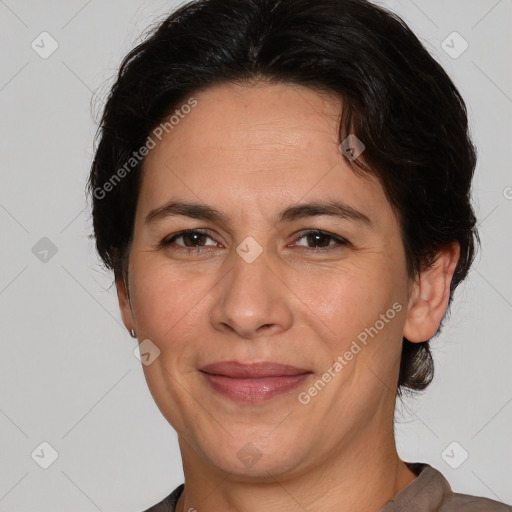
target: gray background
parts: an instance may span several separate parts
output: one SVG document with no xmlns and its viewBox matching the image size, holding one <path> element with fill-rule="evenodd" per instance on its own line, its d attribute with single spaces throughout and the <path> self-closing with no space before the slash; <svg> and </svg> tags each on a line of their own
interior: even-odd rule
<svg viewBox="0 0 512 512">
<path fill-rule="evenodd" d="M 171 1 L 85 0 L 32 2 L 25 0 L 0 0 L 0 99 L 1 129 L 0 221 L 2 241 L 0 275 L 1 344 L 0 371 L 0 511 L 17 512 L 140 511 L 161 499 L 184 480 L 175 433 L 158 411 L 147 388 L 139 361 L 132 355 L 136 345 L 122 324 L 111 276 L 102 271 L 88 235 L 93 230 L 83 190 L 93 153 L 93 137 L 104 98 L 120 60 L 135 44 L 144 30 L 178 4 Z M 449 72 L 468 104 L 473 136 L 480 153 L 475 185 L 475 200 L 483 248 L 467 281 L 457 292 L 451 317 L 433 345 L 438 376 L 423 396 L 398 405 L 396 426 L 399 453 L 407 461 L 425 461 L 442 471 L 456 491 L 485 496 L 512 503 L 512 380 L 510 369 L 512 346 L 510 339 L 512 296 L 510 219 L 512 212 L 511 140 L 512 84 L 510 55 L 512 0 L 380 1 L 400 14 Z M 455 30 L 470 44 L 467 50 L 455 59 L 442 50 L 443 41 Z M 44 60 L 30 45 L 45 30 L 58 42 L 58 49 Z M 51 462 L 51 449 L 41 443 L 47 441 L 59 456 L 46 470 L 39 465 Z M 462 48 L 460 39 L 447 39 L 454 52 Z M 464 454 L 466 450 L 470 456 L 456 469 Z"/>
</svg>

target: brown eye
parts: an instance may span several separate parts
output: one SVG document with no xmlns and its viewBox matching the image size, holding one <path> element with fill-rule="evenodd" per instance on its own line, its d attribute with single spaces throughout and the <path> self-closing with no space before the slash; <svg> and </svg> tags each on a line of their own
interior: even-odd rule
<svg viewBox="0 0 512 512">
<path fill-rule="evenodd" d="M 187 232 L 181 236 L 185 246 L 191 247 L 200 246 L 205 246 L 205 241 L 207 237 L 205 234 L 198 232 Z"/>
<path fill-rule="evenodd" d="M 324 233 L 316 232 L 312 233 L 311 233 L 306 236 L 307 242 L 311 245 L 318 246 L 322 247 L 329 246 L 332 238 Z"/>
<path fill-rule="evenodd" d="M 217 246 L 216 242 L 212 240 L 210 236 L 205 232 L 201 230 L 186 230 L 176 234 L 162 242 L 161 246 L 163 247 L 173 245 L 173 244 L 179 247 L 192 248 L 196 248 L 208 246 Z M 206 243 L 209 239 L 213 243 Z"/>
<path fill-rule="evenodd" d="M 317 248 L 321 248 L 334 247 L 342 245 L 347 245 L 350 243 L 348 241 L 340 237 L 334 236 L 329 233 L 317 230 L 312 230 L 303 233 L 299 240 L 299 241 L 303 241 L 306 243 L 297 243 L 295 244 L 302 247 Z"/>
</svg>

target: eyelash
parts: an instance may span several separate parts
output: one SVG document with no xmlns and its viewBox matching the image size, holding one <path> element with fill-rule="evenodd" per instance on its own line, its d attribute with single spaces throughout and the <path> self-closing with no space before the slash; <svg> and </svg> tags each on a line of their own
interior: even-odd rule
<svg viewBox="0 0 512 512">
<path fill-rule="evenodd" d="M 349 241 L 343 238 L 321 230 L 314 229 L 312 230 L 305 230 L 301 232 L 298 241 L 310 235 L 321 235 L 335 241 L 336 244 L 325 246 L 327 247 L 314 247 L 298 246 L 305 250 L 312 250 L 316 252 L 321 251 L 326 251 L 338 248 L 342 246 L 346 246 L 351 245 Z M 181 231 L 170 236 L 162 240 L 159 246 L 160 249 L 168 247 L 179 238 L 188 234 L 199 234 L 204 235 L 213 240 L 207 231 L 199 228 L 197 229 L 190 229 Z M 207 247 L 215 247 L 213 246 L 204 246 L 190 247 L 178 245 L 174 249 L 180 250 L 184 250 L 188 252 L 195 252 L 202 251 Z"/>
</svg>

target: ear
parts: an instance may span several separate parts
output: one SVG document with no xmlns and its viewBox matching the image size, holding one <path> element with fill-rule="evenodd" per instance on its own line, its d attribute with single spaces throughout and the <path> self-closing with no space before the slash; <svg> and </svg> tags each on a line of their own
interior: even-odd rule
<svg viewBox="0 0 512 512">
<path fill-rule="evenodd" d="M 119 305 L 122 318 L 124 324 L 128 331 L 135 328 L 135 321 L 133 315 L 130 301 L 129 294 L 126 284 L 122 278 L 116 278 L 116 286 Z"/>
<path fill-rule="evenodd" d="M 450 284 L 460 256 L 460 245 L 454 241 L 451 245 L 439 251 L 432 265 L 421 272 L 414 283 L 408 306 L 408 310 L 403 335 L 406 339 L 412 342 L 421 342 L 431 339 L 437 332 L 442 319 L 447 309 L 450 295 Z"/>
</svg>

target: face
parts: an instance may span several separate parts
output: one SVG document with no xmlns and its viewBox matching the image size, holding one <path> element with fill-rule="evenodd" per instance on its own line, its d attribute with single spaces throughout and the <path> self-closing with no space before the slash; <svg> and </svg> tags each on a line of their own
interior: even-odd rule
<svg viewBox="0 0 512 512">
<path fill-rule="evenodd" d="M 180 443 L 189 456 L 240 478 L 306 472 L 334 453 L 350 453 L 350 446 L 367 447 L 392 420 L 402 341 L 410 296 L 406 262 L 399 224 L 379 182 L 373 177 L 359 177 L 339 150 L 338 129 L 341 101 L 310 89 L 289 85 L 215 86 L 194 95 L 197 105 L 162 138 L 146 157 L 135 222 L 128 281 L 131 303 L 127 302 L 123 286 L 117 283 L 124 323 L 135 328 L 139 341 L 149 339 L 161 354 L 143 370 L 150 390 L 163 415 L 178 432 Z M 243 363 L 276 363 L 300 368 L 293 377 L 278 368 L 272 378 L 264 370 L 259 379 L 242 380 L 240 376 L 218 368 L 207 374 L 201 370 L 208 365 L 228 361 Z"/>
</svg>

